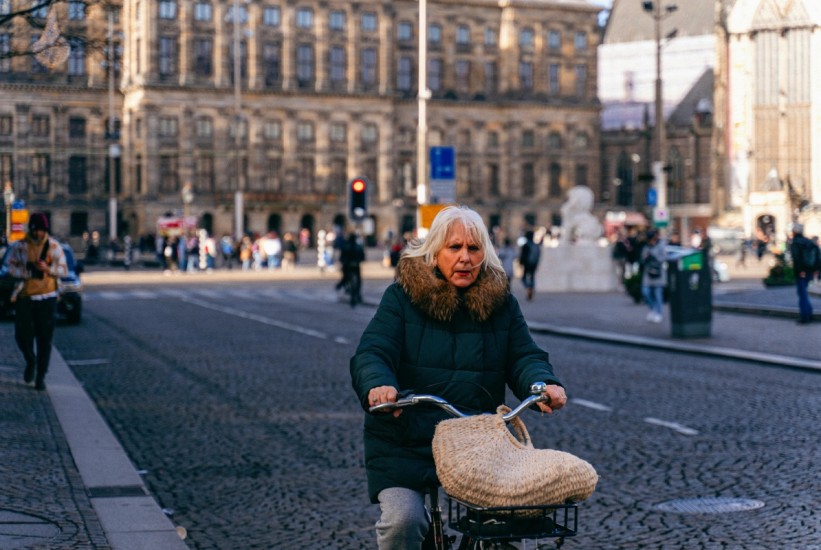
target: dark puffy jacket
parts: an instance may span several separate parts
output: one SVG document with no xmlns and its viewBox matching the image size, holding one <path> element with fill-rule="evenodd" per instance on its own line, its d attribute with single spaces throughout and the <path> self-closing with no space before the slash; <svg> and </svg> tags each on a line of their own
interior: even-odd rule
<svg viewBox="0 0 821 550">
<path fill-rule="evenodd" d="M 402 392 L 430 393 L 441 396 L 461 410 L 492 412 L 504 401 L 506 383 L 520 400 L 528 396 L 530 384 L 537 381 L 561 384 L 554 375 L 547 354 L 535 344 L 516 300 L 508 291 L 504 272 L 482 272 L 474 285 L 460 292 L 419 258 L 401 258 L 397 270 L 397 281 L 386 290 L 376 313 L 366 329 L 350 365 L 353 387 L 363 408 L 367 410 L 369 390 L 380 385 L 394 386 Z M 398 418 L 383 413 L 365 414 L 365 455 L 369 495 L 373 503 L 382 488 L 403 487 L 421 490 L 437 482 L 430 445 L 436 423 L 448 416 L 442 410 L 426 406 L 405 408 Z"/>
</svg>

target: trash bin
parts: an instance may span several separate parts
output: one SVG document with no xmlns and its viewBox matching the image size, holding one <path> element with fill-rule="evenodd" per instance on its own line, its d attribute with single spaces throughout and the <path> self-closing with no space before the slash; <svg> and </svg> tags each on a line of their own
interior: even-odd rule
<svg viewBox="0 0 821 550">
<path fill-rule="evenodd" d="M 702 250 L 677 247 L 669 247 L 667 255 L 669 301 L 672 336 L 685 338 L 694 337 L 709 337 L 711 333 L 712 305 L 712 292 L 711 288 L 712 276 L 710 267 L 705 258 Z"/>
</svg>

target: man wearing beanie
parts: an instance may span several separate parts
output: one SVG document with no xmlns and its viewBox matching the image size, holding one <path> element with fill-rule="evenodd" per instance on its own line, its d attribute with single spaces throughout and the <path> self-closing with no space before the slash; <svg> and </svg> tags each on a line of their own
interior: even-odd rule
<svg viewBox="0 0 821 550">
<path fill-rule="evenodd" d="M 26 384 L 35 381 L 36 390 L 45 390 L 44 379 L 49 366 L 57 303 L 59 279 L 67 274 L 67 266 L 64 253 L 58 241 L 50 237 L 48 218 L 44 213 L 38 212 L 31 215 L 29 221 L 29 231 L 25 238 L 12 244 L 8 259 L 9 274 L 22 282 L 22 287 L 16 301 L 15 326 L 15 338 L 26 362 L 24 377 Z"/>
</svg>

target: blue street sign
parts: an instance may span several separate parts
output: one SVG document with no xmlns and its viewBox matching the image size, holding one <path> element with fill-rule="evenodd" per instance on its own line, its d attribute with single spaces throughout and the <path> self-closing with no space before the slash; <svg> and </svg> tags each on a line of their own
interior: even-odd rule
<svg viewBox="0 0 821 550">
<path fill-rule="evenodd" d="M 654 187 L 647 190 L 646 201 L 647 205 L 652 207 L 657 206 L 657 191 Z"/>
<path fill-rule="evenodd" d="M 431 147 L 429 153 L 430 159 L 430 180 L 455 180 L 455 151 L 454 147 Z"/>
</svg>

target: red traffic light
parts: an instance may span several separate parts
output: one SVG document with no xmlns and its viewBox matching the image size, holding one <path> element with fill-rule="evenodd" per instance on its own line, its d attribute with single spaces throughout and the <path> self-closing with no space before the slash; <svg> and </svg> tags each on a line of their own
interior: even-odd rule
<svg viewBox="0 0 821 550">
<path fill-rule="evenodd" d="M 354 179 L 351 184 L 351 189 L 356 193 L 360 193 L 365 191 L 366 187 L 366 182 L 361 179 Z"/>
</svg>

